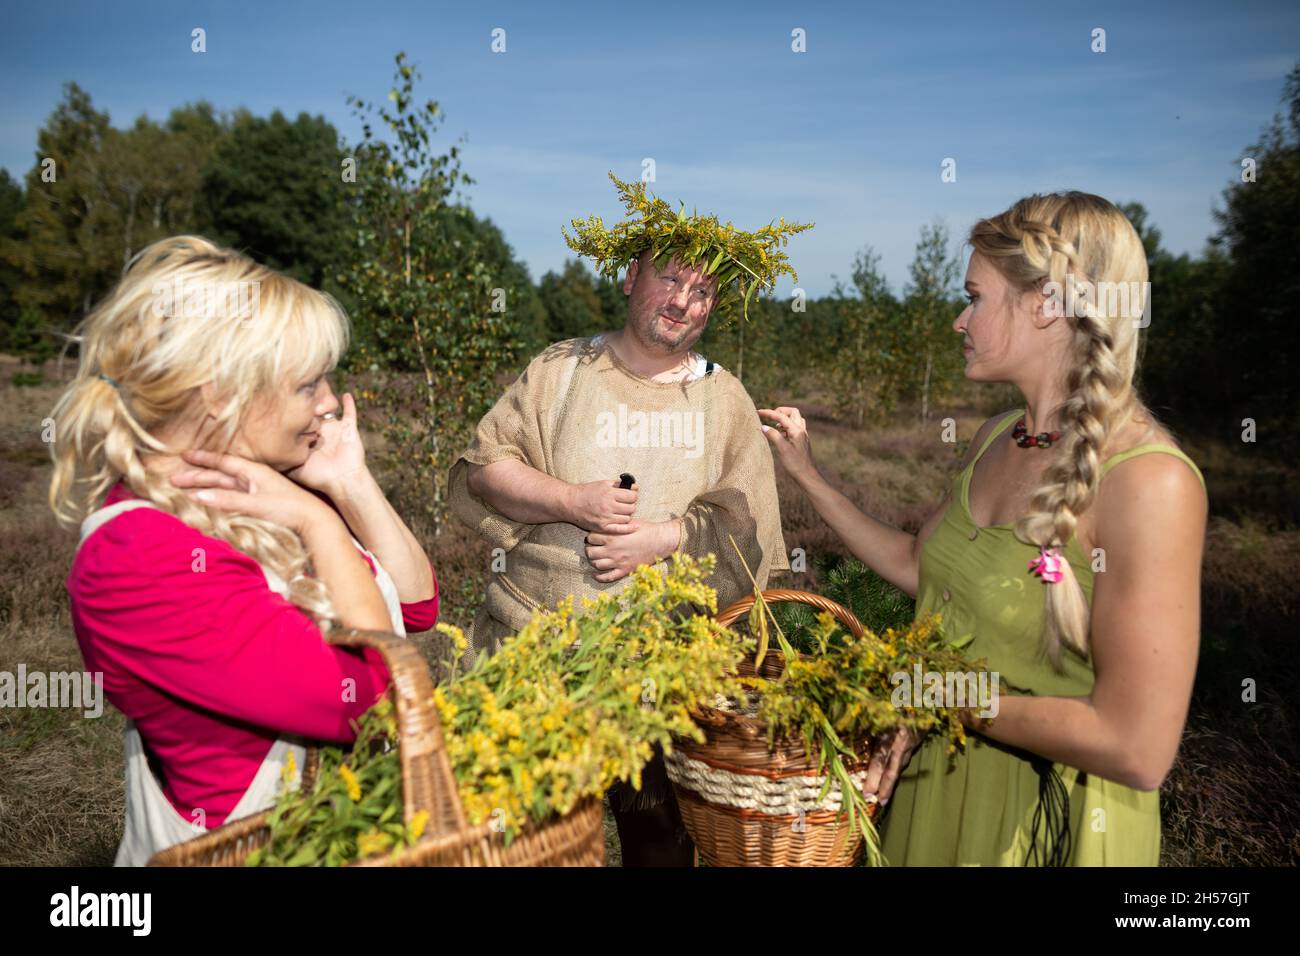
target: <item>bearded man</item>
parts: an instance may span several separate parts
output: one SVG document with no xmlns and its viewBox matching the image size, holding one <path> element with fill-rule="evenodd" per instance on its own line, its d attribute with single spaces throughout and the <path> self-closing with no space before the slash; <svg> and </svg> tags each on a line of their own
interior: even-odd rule
<svg viewBox="0 0 1300 956">
<path fill-rule="evenodd" d="M 573 249 L 592 256 L 607 276 L 627 267 L 621 284 L 629 306 L 622 329 L 554 344 L 538 355 L 479 424 L 472 443 L 450 472 L 452 510 L 491 545 L 496 563 L 472 630 L 467 658 L 492 653 L 540 607 L 551 607 L 571 593 L 579 599 L 621 590 L 634 567 L 659 564 L 676 552 L 717 557 L 709 584 L 716 589 L 719 610 L 767 581 L 771 570 L 789 568 L 781 527 L 772 456 L 754 404 L 738 379 L 692 350 L 717 307 L 772 281 L 777 272 L 793 273 L 775 247 L 804 226 L 767 227 L 755 235 L 719 225 L 715 217 L 688 217 L 646 197 L 644 184 L 624 185 L 610 174 L 641 221 L 606 230 L 597 218 L 574 222 L 578 238 L 566 237 Z M 693 850 L 683 828 L 659 753 L 646 767 L 640 792 L 622 784 L 609 792 L 627 865 L 690 865 Z"/>
</svg>

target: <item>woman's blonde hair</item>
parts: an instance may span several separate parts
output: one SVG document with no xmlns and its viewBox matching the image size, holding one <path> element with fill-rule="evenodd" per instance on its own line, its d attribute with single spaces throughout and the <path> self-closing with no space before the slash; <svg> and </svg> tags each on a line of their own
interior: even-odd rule
<svg viewBox="0 0 1300 956">
<path fill-rule="evenodd" d="M 1067 396 L 1058 419 L 1064 434 L 1025 515 L 1014 525 L 1017 538 L 1029 544 L 1062 550 L 1075 533 L 1079 517 L 1095 500 L 1108 443 L 1132 420 L 1148 422 L 1148 434 L 1157 422 L 1138 395 L 1133 382 L 1138 352 L 1138 331 L 1149 295 L 1147 258 L 1142 241 L 1124 213 L 1112 203 L 1092 194 L 1072 191 L 1026 197 L 1001 214 L 978 222 L 971 231 L 968 242 L 995 267 L 1015 292 L 1047 292 L 1073 331 L 1068 358 Z M 1046 586 L 1046 609 L 1042 649 L 1059 672 L 1064 647 L 1087 655 L 1090 607 L 1068 561 L 1063 561 L 1064 578 Z"/>
<path fill-rule="evenodd" d="M 177 454 L 184 449 L 165 445 L 156 435 L 164 426 L 207 414 L 199 388 L 210 382 L 216 421 L 201 441 L 203 447 L 226 452 L 255 402 L 273 401 L 285 382 L 310 381 L 336 366 L 350 335 L 347 315 L 332 297 L 198 236 L 177 236 L 154 243 L 132 258 L 118 283 L 68 338 L 79 345 L 79 370 L 54 409 L 53 475 L 48 500 L 60 524 L 71 527 L 96 508 L 116 480 L 123 477 L 131 490 L 201 533 L 226 541 L 279 575 L 289 585 L 289 599 L 322 623 L 335 616 L 323 584 L 310 576 L 306 548 L 295 533 L 277 523 L 205 507 L 143 464 L 149 453 Z"/>
</svg>

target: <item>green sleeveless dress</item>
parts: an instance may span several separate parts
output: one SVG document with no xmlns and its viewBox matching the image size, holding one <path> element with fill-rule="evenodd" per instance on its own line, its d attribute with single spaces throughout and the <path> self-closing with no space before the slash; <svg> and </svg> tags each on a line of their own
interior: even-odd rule
<svg viewBox="0 0 1300 956">
<path fill-rule="evenodd" d="M 1140 791 L 972 734 L 949 772 L 946 741 L 932 738 L 919 748 L 900 777 L 881 823 L 883 852 L 891 865 L 1158 865 L 1160 850 L 1159 791 Z M 1071 697 L 1088 696 L 1095 680 L 1092 661 L 1067 650 L 1063 656 L 1064 673 L 1057 673 L 1040 651 L 1039 629 L 1044 611 L 1043 582 L 1026 569 L 1038 550 L 1014 538 L 1013 524 L 977 527 L 969 512 L 969 484 L 974 465 L 996 438 L 1024 413 L 1017 411 L 1002 419 L 968 466 L 954 477 L 952 500 L 945 517 L 925 543 L 920 556 L 917 613 L 941 612 L 946 635 L 970 660 L 986 659 L 989 670 L 999 672 L 1000 693 Z M 1073 536 L 1063 551 L 1091 605 L 1093 587 L 1091 561 Z M 1144 453 L 1163 452 L 1184 459 L 1205 485 L 1199 469 L 1183 452 L 1164 444 L 1145 444 L 1116 455 L 1103 463 L 1102 478 L 1115 464 Z"/>
</svg>

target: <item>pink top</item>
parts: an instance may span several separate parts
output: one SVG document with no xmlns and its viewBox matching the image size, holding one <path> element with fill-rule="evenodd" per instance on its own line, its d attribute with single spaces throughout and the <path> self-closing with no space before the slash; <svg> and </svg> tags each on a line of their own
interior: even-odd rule
<svg viewBox="0 0 1300 956">
<path fill-rule="evenodd" d="M 284 733 L 336 743 L 355 739 L 348 721 L 359 718 L 384 692 L 390 677 L 378 651 L 329 646 L 315 623 L 300 609 L 269 588 L 258 562 L 226 542 L 200 533 L 170 514 L 152 507 L 126 511 L 95 530 L 81 545 L 67 579 L 73 625 L 88 671 L 104 673 L 104 693 L 110 702 L 136 723 L 168 800 L 188 822 L 194 809 L 203 809 L 207 828 L 219 826 L 245 792 L 276 738 Z M 438 618 L 437 576 L 431 599 L 401 606 L 407 631 L 429 630 Z M 119 481 L 106 497 L 105 505 L 136 496 Z M 205 569 L 194 571 L 195 548 L 203 548 Z M 355 695 L 344 695 L 344 681 L 354 679 Z"/>
</svg>

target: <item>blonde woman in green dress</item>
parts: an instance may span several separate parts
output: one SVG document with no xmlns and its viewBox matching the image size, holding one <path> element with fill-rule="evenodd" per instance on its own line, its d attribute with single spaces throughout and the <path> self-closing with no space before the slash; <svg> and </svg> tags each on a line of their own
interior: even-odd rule
<svg viewBox="0 0 1300 956">
<path fill-rule="evenodd" d="M 1159 787 L 1173 765 L 1186 719 L 1198 657 L 1200 577 L 1208 502 L 1201 473 L 1141 401 L 1132 382 L 1147 295 L 1147 263 L 1141 240 L 1121 210 L 1095 195 L 1071 192 L 1028 197 L 972 228 L 965 286 L 969 304 L 954 321 L 969 380 L 1015 384 L 1024 404 L 981 425 L 945 496 L 915 535 L 867 516 L 825 481 L 814 463 L 804 421 L 797 408 L 760 409 L 773 451 L 848 549 L 888 581 L 917 599 L 917 613 L 941 612 L 947 638 L 999 674 L 1000 692 L 992 720 L 967 710 L 968 744 L 951 771 L 942 741 L 918 743 L 904 732 L 879 742 L 866 785 L 882 804 L 883 850 L 895 865 L 1158 865 L 1160 846 Z"/>
</svg>

